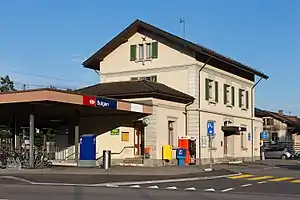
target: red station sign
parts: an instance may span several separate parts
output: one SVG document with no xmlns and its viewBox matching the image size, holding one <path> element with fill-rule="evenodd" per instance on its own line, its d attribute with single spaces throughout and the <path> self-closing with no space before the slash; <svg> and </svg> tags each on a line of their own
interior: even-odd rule
<svg viewBox="0 0 300 200">
<path fill-rule="evenodd" d="M 90 96 L 83 96 L 83 105 L 94 106 L 96 106 L 96 97 Z"/>
</svg>

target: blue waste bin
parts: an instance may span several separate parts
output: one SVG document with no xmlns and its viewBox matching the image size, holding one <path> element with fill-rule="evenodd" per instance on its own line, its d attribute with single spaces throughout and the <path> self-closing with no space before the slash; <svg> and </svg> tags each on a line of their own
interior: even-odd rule
<svg viewBox="0 0 300 200">
<path fill-rule="evenodd" d="M 178 165 L 181 166 L 185 166 L 184 159 L 185 161 L 186 155 L 186 149 L 180 148 L 179 147 L 176 151 L 176 157 L 178 161 Z"/>
</svg>

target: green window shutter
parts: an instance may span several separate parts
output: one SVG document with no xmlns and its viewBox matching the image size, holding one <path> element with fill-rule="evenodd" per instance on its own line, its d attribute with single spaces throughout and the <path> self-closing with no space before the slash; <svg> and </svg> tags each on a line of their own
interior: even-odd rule
<svg viewBox="0 0 300 200">
<path fill-rule="evenodd" d="M 218 102 L 218 83 L 219 82 L 215 81 L 215 102 Z"/>
<path fill-rule="evenodd" d="M 231 98 L 232 101 L 231 102 L 233 107 L 235 104 L 235 89 L 232 85 L 231 90 L 231 94 L 232 100 Z"/>
<path fill-rule="evenodd" d="M 226 88 L 227 90 L 227 86 L 225 83 L 224 86 L 224 103 L 226 106 L 227 102 L 227 91 Z"/>
<path fill-rule="evenodd" d="M 136 55 L 137 51 L 136 53 L 137 49 L 137 46 L 135 45 L 131 45 L 130 48 L 130 61 L 135 61 L 137 57 L 137 53 Z"/>
<path fill-rule="evenodd" d="M 239 106 L 241 109 L 242 105 L 242 89 L 239 89 Z"/>
<path fill-rule="evenodd" d="M 205 100 L 209 100 L 209 86 L 210 80 L 206 78 L 205 81 Z"/>
<path fill-rule="evenodd" d="M 249 109 L 249 93 L 250 92 L 246 91 L 246 108 Z"/>
<path fill-rule="evenodd" d="M 152 58 L 158 58 L 158 42 L 153 42 L 152 45 Z"/>
</svg>

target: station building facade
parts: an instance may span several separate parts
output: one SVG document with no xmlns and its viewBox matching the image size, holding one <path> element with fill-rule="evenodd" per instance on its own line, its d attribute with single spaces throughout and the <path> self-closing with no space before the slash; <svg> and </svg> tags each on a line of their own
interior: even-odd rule
<svg viewBox="0 0 300 200">
<path fill-rule="evenodd" d="M 84 93 L 120 99 L 154 106 L 152 115 L 142 118 L 127 126 L 117 126 L 106 132 L 100 131 L 95 120 L 95 126 L 91 127 L 91 122 L 82 122 L 83 132 L 94 132 L 98 134 L 97 143 L 97 151 L 100 157 L 103 149 L 111 149 L 113 153 L 113 160 L 119 164 L 134 164 L 154 166 L 166 164 L 162 159 L 162 145 L 170 144 L 175 150 L 178 145 L 178 137 L 183 136 L 196 137 L 196 156 L 198 164 L 207 164 L 209 160 L 209 150 L 212 150 L 214 162 L 221 162 L 241 160 L 255 160 L 260 158 L 260 134 L 263 129 L 263 122 L 261 118 L 254 117 L 255 81 L 255 77 L 268 80 L 268 76 L 263 73 L 234 60 L 219 54 L 209 49 L 176 36 L 142 21 L 137 20 L 129 26 L 86 60 L 83 64 L 84 68 L 100 71 L 100 83 L 77 91 Z M 214 121 L 215 131 L 212 148 L 208 148 L 207 125 L 209 121 Z M 173 156 L 175 160 L 175 151 Z"/>
</svg>

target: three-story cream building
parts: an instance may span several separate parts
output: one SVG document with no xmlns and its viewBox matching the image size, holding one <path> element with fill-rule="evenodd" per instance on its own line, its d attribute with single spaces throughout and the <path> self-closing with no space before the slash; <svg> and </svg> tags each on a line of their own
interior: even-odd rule
<svg viewBox="0 0 300 200">
<path fill-rule="evenodd" d="M 260 141 L 260 133 L 263 128 L 262 120 L 254 117 L 254 102 L 255 76 L 268 80 L 268 76 L 256 70 L 204 47 L 178 37 L 142 21 L 137 20 L 109 42 L 83 63 L 84 67 L 100 71 L 100 82 L 105 83 L 145 79 L 149 81 L 159 82 L 194 97 L 195 101 L 185 105 L 163 101 L 151 101 L 152 105 L 157 104 L 154 110 L 154 117 L 150 118 L 149 125 L 145 129 L 146 145 L 147 147 L 147 132 L 155 130 L 155 143 L 151 138 L 152 152 L 152 159 L 161 160 L 161 149 L 163 144 L 169 143 L 176 147 L 178 136 L 194 136 L 197 141 L 197 161 L 202 164 L 209 163 L 209 150 L 212 150 L 212 156 L 216 162 L 235 160 L 245 160 L 258 159 L 260 155 L 259 147 Z M 171 124 L 157 123 L 158 119 L 162 121 L 171 116 L 176 109 L 177 111 L 173 121 L 174 133 L 172 141 L 165 139 L 169 133 L 168 127 Z M 207 126 L 209 121 L 214 121 L 214 137 L 211 148 L 208 147 Z M 155 117 L 155 109 L 164 112 L 164 119 Z M 141 101 L 141 99 L 132 99 L 132 101 Z M 110 144 L 106 136 L 106 145 Z M 165 138 L 163 142 L 159 139 Z M 156 124 L 151 126 L 152 122 Z"/>
</svg>

